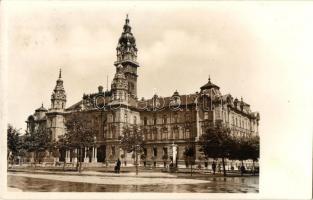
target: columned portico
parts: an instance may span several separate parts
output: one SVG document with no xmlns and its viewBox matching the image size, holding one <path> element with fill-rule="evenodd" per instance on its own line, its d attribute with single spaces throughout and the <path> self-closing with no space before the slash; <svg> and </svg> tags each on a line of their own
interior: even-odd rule
<svg viewBox="0 0 313 200">
<path fill-rule="evenodd" d="M 70 161 L 70 151 L 68 149 L 66 152 L 66 158 L 65 159 L 66 163 L 69 163 Z"/>
<path fill-rule="evenodd" d="M 95 163 L 97 162 L 97 147 L 92 147 L 92 152 L 93 150 L 92 155 L 92 162 Z"/>
<path fill-rule="evenodd" d="M 75 163 L 77 163 L 77 155 L 78 157 L 77 153 L 77 149 L 74 149 L 74 155 L 76 156 L 74 156 L 72 161 Z"/>
<path fill-rule="evenodd" d="M 87 156 L 87 148 L 85 146 L 84 151 L 85 149 L 84 158 L 84 163 L 88 163 L 89 161 L 88 157 Z"/>
</svg>

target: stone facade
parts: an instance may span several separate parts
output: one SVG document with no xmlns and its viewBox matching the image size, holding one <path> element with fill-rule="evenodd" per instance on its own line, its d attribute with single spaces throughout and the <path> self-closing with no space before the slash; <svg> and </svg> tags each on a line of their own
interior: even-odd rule
<svg viewBox="0 0 313 200">
<path fill-rule="evenodd" d="M 156 95 L 148 99 L 137 99 L 137 69 L 139 65 L 137 61 L 137 52 L 136 41 L 131 31 L 128 18 L 127 16 L 121 37 L 118 41 L 117 49 L 117 59 L 114 63 L 116 68 L 116 72 L 111 84 L 111 90 L 103 91 L 103 87 L 99 86 L 97 92 L 92 94 L 84 94 L 81 101 L 67 108 L 66 107 L 66 96 L 60 71 L 56 86 L 51 97 L 51 108 L 48 110 L 42 106 L 36 110 L 35 114 L 28 117 L 27 124 L 27 128 L 29 131 L 39 126 L 45 126 L 51 130 L 53 138 L 57 139 L 59 135 L 65 134 L 65 121 L 72 113 L 79 112 L 83 113 L 89 121 L 91 126 L 96 133 L 96 146 L 86 149 L 84 162 L 89 163 L 104 163 L 105 161 L 112 162 L 118 158 L 124 153 L 119 146 L 119 136 L 121 136 L 124 128 L 136 125 L 142 130 L 146 144 L 144 151 L 146 155 L 146 160 L 158 164 L 163 163 L 162 156 L 169 153 L 170 148 L 174 143 L 177 147 L 177 157 L 178 163 L 183 163 L 183 153 L 186 146 L 191 143 L 196 145 L 196 158 L 200 157 L 199 147 L 197 143 L 206 126 L 212 125 L 216 123 L 221 123 L 230 128 L 233 135 L 237 137 L 248 137 L 252 135 L 258 135 L 258 128 L 260 117 L 259 113 L 250 111 L 250 105 L 245 102 L 241 99 L 234 98 L 229 94 L 224 95 L 220 93 L 220 88 L 211 82 L 210 77 L 207 83 L 202 86 L 199 91 L 193 94 L 185 95 L 180 95 L 176 90 L 171 97 L 160 97 Z M 75 162 L 76 160 L 71 158 L 71 152 L 63 152 L 61 160 L 65 158 L 67 162 Z M 125 160 L 132 162 L 131 153 L 125 153 L 126 156 Z"/>
</svg>

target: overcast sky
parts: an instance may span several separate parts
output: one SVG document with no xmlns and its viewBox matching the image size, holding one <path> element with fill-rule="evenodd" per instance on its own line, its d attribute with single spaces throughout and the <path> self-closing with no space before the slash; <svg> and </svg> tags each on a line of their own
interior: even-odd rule
<svg viewBox="0 0 313 200">
<path fill-rule="evenodd" d="M 313 44 L 312 3 L 280 2 L 273 3 L 267 2 L 196 2 L 145 3 L 141 2 L 92 2 L 75 1 L 61 4 L 57 2 L 31 3 L 18 2 L 7 4 L 6 11 L 8 42 L 7 52 L 8 102 L 8 122 L 19 128 L 25 128 L 25 120 L 43 102 L 46 108 L 50 108 L 50 97 L 58 75 L 58 69 L 62 67 L 64 84 L 67 95 L 67 107 L 82 99 L 83 93 L 96 92 L 98 85 L 106 86 L 106 76 L 109 76 L 110 85 L 115 69 L 113 63 L 116 59 L 116 45 L 122 31 L 126 14 L 128 13 L 133 33 L 137 40 L 139 68 L 138 75 L 138 97 L 150 98 L 155 92 L 162 96 L 169 96 L 177 89 L 180 94 L 194 93 L 207 82 L 209 74 L 212 81 L 220 87 L 223 94 L 230 93 L 235 97 L 241 97 L 250 104 L 253 111 L 259 111 L 261 116 L 260 133 L 268 146 L 274 146 L 281 142 L 285 146 L 272 156 L 272 162 L 279 157 L 293 140 L 303 144 L 294 149 L 292 156 L 304 151 L 311 152 L 310 147 L 312 128 L 313 78 Z M 270 152 L 271 148 L 263 150 Z"/>
</svg>

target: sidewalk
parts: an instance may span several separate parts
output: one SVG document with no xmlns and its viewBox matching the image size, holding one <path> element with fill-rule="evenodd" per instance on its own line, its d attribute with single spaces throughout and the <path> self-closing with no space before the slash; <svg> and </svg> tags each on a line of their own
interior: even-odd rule
<svg viewBox="0 0 313 200">
<path fill-rule="evenodd" d="M 13 173 L 16 172 L 21 172 L 35 174 L 46 174 L 63 175 L 67 175 L 86 176 L 92 176 L 111 177 L 133 177 L 152 178 L 177 178 L 178 176 L 174 174 L 165 173 L 159 172 L 140 172 L 140 170 L 137 176 L 135 172 L 123 172 L 118 174 L 114 173 L 107 172 L 91 171 L 83 171 L 79 173 L 80 172 L 74 171 L 58 171 L 40 170 L 20 169 L 12 169 L 7 172 Z"/>
<path fill-rule="evenodd" d="M 192 177 L 190 171 L 186 170 L 173 173 L 165 172 L 161 172 L 160 169 L 154 170 L 139 169 L 138 175 L 136 175 L 135 168 L 131 168 L 123 169 L 122 167 L 121 173 L 117 174 L 113 172 L 110 168 L 92 169 L 86 169 L 81 172 L 71 170 L 71 171 L 54 170 L 48 169 L 41 169 L 21 168 L 16 169 L 11 169 L 7 172 L 21 172 L 33 174 L 42 174 L 65 175 L 69 175 L 69 176 L 73 175 L 78 176 L 87 176 L 110 177 L 130 177 L 153 178 L 193 178 L 210 177 L 214 178 L 215 177 L 223 177 L 223 173 L 217 173 L 214 175 L 211 173 L 204 171 L 193 171 Z M 243 176 L 238 172 L 227 172 L 227 177 L 248 177 L 253 175 L 251 174 L 244 174 Z"/>
<path fill-rule="evenodd" d="M 99 184 L 106 185 L 125 185 L 129 186 L 140 185 L 165 185 L 172 184 L 176 185 L 187 184 L 191 184 L 210 183 L 210 180 L 204 180 L 184 178 L 177 178 L 176 176 L 168 175 L 164 176 L 164 174 L 154 173 L 154 175 L 149 174 L 145 173 L 140 173 L 137 177 L 135 173 L 125 174 L 118 174 L 114 175 L 105 173 L 96 173 L 84 172 L 80 173 L 68 172 L 61 173 L 47 172 L 42 171 L 33 173 L 27 172 L 9 172 L 7 175 L 15 177 L 23 177 L 33 179 L 44 179 L 54 181 L 72 182 L 83 183 Z"/>
</svg>

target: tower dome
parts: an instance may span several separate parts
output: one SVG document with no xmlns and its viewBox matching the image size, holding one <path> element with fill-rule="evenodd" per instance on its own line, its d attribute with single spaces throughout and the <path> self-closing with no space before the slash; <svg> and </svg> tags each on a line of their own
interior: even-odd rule
<svg viewBox="0 0 313 200">
<path fill-rule="evenodd" d="M 66 99 L 66 94 L 64 89 L 62 77 L 61 70 L 60 68 L 59 75 L 59 76 L 56 82 L 56 85 L 51 96 L 51 108 L 57 110 L 61 110 L 65 109 Z"/>
<path fill-rule="evenodd" d="M 127 61 L 132 62 L 137 65 L 138 65 L 136 61 L 137 57 L 137 53 L 136 40 L 131 31 L 131 27 L 129 24 L 129 19 L 127 14 L 125 21 L 125 25 L 123 27 L 123 31 L 118 41 L 117 48 L 116 47 L 117 53 L 117 63 L 119 63 Z"/>
</svg>

